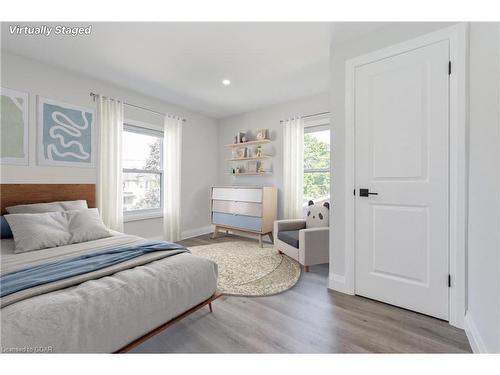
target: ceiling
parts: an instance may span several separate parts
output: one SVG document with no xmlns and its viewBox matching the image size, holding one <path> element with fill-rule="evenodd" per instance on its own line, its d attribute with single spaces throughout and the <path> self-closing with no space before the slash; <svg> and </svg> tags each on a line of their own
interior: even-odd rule
<svg viewBox="0 0 500 375">
<path fill-rule="evenodd" d="M 369 23 L 339 23 L 334 25 L 330 23 L 93 23 L 92 34 L 86 37 L 36 36 L 9 35 L 9 23 L 2 23 L 2 48 L 23 56 L 68 69 L 167 101 L 215 118 L 219 118 L 327 91 L 329 86 L 329 59 L 330 41 L 342 42 L 377 28 L 381 24 Z M 225 78 L 232 80 L 231 86 L 225 86 L 220 82 Z"/>
</svg>

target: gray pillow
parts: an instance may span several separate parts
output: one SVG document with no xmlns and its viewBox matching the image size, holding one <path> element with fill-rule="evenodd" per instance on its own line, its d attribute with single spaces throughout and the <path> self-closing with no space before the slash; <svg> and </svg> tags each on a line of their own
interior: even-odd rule
<svg viewBox="0 0 500 375">
<path fill-rule="evenodd" d="M 86 200 L 77 200 L 73 201 L 61 201 L 46 203 L 41 203 L 21 205 L 12 206 L 5 209 L 10 214 L 30 214 L 52 212 L 64 211 L 75 210 L 84 210 L 88 208 Z"/>
<path fill-rule="evenodd" d="M 51 212 L 36 214 L 15 214 L 5 215 L 13 233 L 15 246 L 14 253 L 20 253 L 65 245 L 69 244 L 94 240 L 111 236 L 111 234 L 105 226 L 100 217 L 97 208 L 92 209 L 67 211 Z"/>
</svg>

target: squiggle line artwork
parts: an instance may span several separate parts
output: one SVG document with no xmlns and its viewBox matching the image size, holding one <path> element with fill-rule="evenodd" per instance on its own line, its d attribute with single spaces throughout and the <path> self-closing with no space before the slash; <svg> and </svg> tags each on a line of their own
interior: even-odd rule
<svg viewBox="0 0 500 375">
<path fill-rule="evenodd" d="M 84 121 L 83 125 L 75 124 L 68 116 L 63 113 L 58 111 L 54 111 L 51 116 L 53 121 L 57 124 L 49 129 L 49 136 L 54 139 L 59 139 L 61 145 L 66 149 L 76 145 L 79 151 L 79 153 L 69 151 L 63 152 L 59 151 L 54 143 L 49 144 L 47 147 L 47 156 L 49 160 L 54 160 L 54 155 L 61 157 L 71 156 L 81 160 L 89 160 L 90 154 L 84 150 L 83 145 L 79 142 L 74 140 L 66 142 L 63 135 L 55 133 L 58 129 L 74 137 L 80 137 L 82 134 L 81 130 L 88 128 L 89 124 L 84 112 L 81 113 Z"/>
</svg>

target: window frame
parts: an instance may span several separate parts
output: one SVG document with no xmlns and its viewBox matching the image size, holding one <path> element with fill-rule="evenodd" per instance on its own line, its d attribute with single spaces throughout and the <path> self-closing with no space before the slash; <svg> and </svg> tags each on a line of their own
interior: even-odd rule
<svg viewBox="0 0 500 375">
<path fill-rule="evenodd" d="M 315 132 L 329 130 L 331 135 L 331 130 L 332 132 L 330 118 L 314 118 L 309 120 L 304 120 L 304 135 Z M 331 143 L 330 145 L 330 164 L 329 168 L 315 168 L 309 169 L 303 168 L 303 175 L 311 173 L 330 173 L 330 191 L 331 189 Z M 306 201 L 303 205 L 307 205 Z"/>
<path fill-rule="evenodd" d="M 126 210 L 123 207 L 123 218 L 124 222 L 143 220 L 163 217 L 164 203 L 164 182 L 163 147 L 164 135 L 163 131 L 157 130 L 151 125 L 137 121 L 125 120 L 123 127 L 123 131 L 144 135 L 154 136 L 160 139 L 160 170 L 153 170 L 130 168 L 124 168 L 122 165 L 122 180 L 125 173 L 137 173 L 159 175 L 160 177 L 160 208 L 154 208 L 131 210 Z"/>
</svg>

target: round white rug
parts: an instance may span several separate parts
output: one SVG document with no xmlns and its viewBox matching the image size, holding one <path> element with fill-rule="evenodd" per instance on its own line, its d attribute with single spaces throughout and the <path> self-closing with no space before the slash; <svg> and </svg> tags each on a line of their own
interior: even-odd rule
<svg viewBox="0 0 500 375">
<path fill-rule="evenodd" d="M 294 286 L 299 279 L 301 270 L 299 264 L 286 256 L 282 255 L 269 244 L 264 244 L 264 248 L 260 248 L 256 242 L 244 241 L 233 241 L 192 247 L 188 248 L 192 254 L 210 259 L 217 263 L 219 272 L 218 285 L 219 291 L 226 294 L 248 296 L 262 296 L 280 293 Z"/>
</svg>

